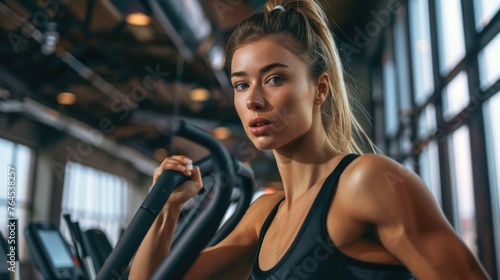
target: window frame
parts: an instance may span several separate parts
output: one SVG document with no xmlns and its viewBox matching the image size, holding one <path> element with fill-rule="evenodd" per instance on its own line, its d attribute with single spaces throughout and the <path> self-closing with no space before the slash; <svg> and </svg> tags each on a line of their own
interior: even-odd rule
<svg viewBox="0 0 500 280">
<path fill-rule="evenodd" d="M 442 209 L 449 222 L 453 225 L 457 222 L 454 213 L 458 206 L 453 197 L 453 188 L 450 157 L 451 152 L 446 141 L 447 137 L 463 125 L 468 125 L 470 133 L 470 147 L 473 158 L 472 171 L 472 179 L 474 186 L 476 225 L 478 237 L 479 259 L 490 275 L 495 279 L 499 277 L 500 257 L 500 240 L 495 240 L 496 227 L 500 229 L 500 222 L 495 222 L 493 216 L 493 210 L 500 208 L 493 199 L 492 194 L 495 190 L 490 178 L 491 166 L 488 162 L 487 137 L 484 125 L 487 117 L 483 109 L 485 103 L 493 96 L 499 92 L 500 84 L 500 78 L 487 88 L 481 88 L 478 57 L 480 52 L 493 40 L 500 30 L 500 12 L 496 13 L 486 26 L 480 30 L 476 29 L 474 0 L 461 0 L 465 51 L 464 57 L 447 72 L 442 74 L 438 35 L 437 6 L 437 0 L 407 0 L 401 2 L 401 8 L 406 19 L 404 22 L 406 31 L 405 39 L 406 43 L 407 65 L 401 66 L 395 61 L 396 73 L 400 70 L 396 67 L 407 67 L 410 79 L 409 93 L 411 97 L 411 107 L 408 114 L 409 118 L 400 118 L 397 133 L 388 134 L 379 130 L 385 131 L 384 120 L 380 121 L 380 113 L 374 116 L 374 131 L 378 131 L 378 140 L 383 133 L 384 143 L 378 147 L 389 156 L 400 162 L 407 162 L 411 157 L 415 165 L 415 171 L 420 174 L 420 151 L 426 147 L 427 143 L 434 141 L 438 146 L 439 170 Z M 412 4 L 408 1 L 425 1 L 429 7 L 430 56 L 432 61 L 433 83 L 434 90 L 422 101 L 417 103 L 414 97 L 416 92 L 413 62 L 415 49 L 412 45 L 410 13 L 409 8 Z M 443 119 L 443 89 L 462 72 L 466 73 L 468 85 L 469 103 L 465 108 L 449 119 Z M 419 119 L 429 105 L 434 106 L 436 126 L 436 131 L 419 135 Z M 413 146 L 410 153 L 401 147 L 402 139 L 410 131 Z M 382 36 L 393 36 L 396 29 L 397 20 L 393 18 Z M 386 51 L 387 45 L 393 43 L 393 37 L 389 38 L 378 52 L 371 53 L 371 57 L 381 56 Z M 373 112 L 386 112 L 383 100 L 378 102 L 373 102 Z M 389 48 L 399 47 L 393 45 Z M 397 59 L 394 53 L 393 57 Z"/>
</svg>

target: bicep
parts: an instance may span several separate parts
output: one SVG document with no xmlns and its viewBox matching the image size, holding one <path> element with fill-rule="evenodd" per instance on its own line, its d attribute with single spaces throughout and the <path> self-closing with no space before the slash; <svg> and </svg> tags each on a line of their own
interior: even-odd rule
<svg viewBox="0 0 500 280">
<path fill-rule="evenodd" d="M 253 262 L 258 242 L 258 234 L 262 222 L 269 213 L 271 208 L 280 197 L 275 195 L 267 195 L 269 196 L 260 198 L 252 204 L 244 216 L 232 232 L 223 240 L 214 246 L 207 248 L 201 252 L 199 256 L 186 275 L 184 279 L 247 279 L 251 272 Z"/>
<path fill-rule="evenodd" d="M 208 248 L 201 252 L 198 258 L 184 279 L 245 279 L 250 275 L 254 253 L 255 246 L 252 244 L 239 244 L 230 242 L 226 242 L 223 240 L 222 242 L 213 247 Z"/>
</svg>

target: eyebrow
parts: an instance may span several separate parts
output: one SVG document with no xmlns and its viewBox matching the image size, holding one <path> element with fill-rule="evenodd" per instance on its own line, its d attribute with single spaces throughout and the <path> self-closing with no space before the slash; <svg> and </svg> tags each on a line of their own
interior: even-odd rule
<svg viewBox="0 0 500 280">
<path fill-rule="evenodd" d="M 272 63 L 261 68 L 259 71 L 260 74 L 265 73 L 275 68 L 288 68 L 288 66 L 284 64 L 278 63 Z M 237 77 L 247 76 L 248 75 L 246 72 L 242 71 L 237 71 L 239 72 L 235 72 L 231 73 L 230 78 Z"/>
</svg>

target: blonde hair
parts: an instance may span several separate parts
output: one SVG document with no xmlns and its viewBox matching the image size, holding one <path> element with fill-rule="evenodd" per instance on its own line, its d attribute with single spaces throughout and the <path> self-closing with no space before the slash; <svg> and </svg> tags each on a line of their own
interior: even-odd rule
<svg viewBox="0 0 500 280">
<path fill-rule="evenodd" d="M 366 141 L 375 152 L 374 146 L 353 114 L 350 104 L 343 75 L 343 69 L 335 43 L 327 23 L 327 18 L 321 6 L 315 0 L 273 0 L 266 2 L 265 10 L 258 12 L 241 22 L 233 33 L 228 42 L 226 52 L 226 68 L 231 71 L 231 61 L 236 49 L 246 44 L 268 37 L 273 37 L 286 48 L 297 56 L 309 66 L 311 79 L 317 78 L 324 73 L 328 73 L 330 80 L 329 91 L 326 99 L 321 107 L 322 123 L 329 140 L 336 149 L 343 152 L 363 154 L 363 152 L 359 144 L 354 137 L 353 132 Z M 283 7 L 275 8 L 278 4 Z"/>
</svg>

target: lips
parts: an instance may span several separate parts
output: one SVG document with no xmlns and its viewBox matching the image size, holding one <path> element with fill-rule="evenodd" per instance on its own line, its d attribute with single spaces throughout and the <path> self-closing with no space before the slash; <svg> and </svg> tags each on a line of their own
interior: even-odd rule
<svg viewBox="0 0 500 280">
<path fill-rule="evenodd" d="M 255 135 L 259 135 L 263 133 L 271 127 L 271 121 L 263 118 L 254 118 L 249 121 L 249 124 L 250 132 Z"/>
<path fill-rule="evenodd" d="M 272 122 L 268 120 L 263 118 L 255 118 L 250 120 L 249 125 L 251 127 L 257 127 L 266 125 L 271 123 Z"/>
</svg>

